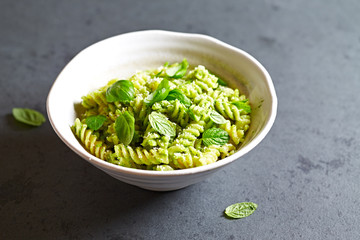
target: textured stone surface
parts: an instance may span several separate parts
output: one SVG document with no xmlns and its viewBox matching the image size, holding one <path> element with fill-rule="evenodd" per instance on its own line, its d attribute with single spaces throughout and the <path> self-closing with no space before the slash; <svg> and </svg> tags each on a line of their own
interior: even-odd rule
<svg viewBox="0 0 360 240">
<path fill-rule="evenodd" d="M 343 1 L 240 1 L 234 0 L 162 1 L 47 1 L 23 1 L 1 0 L 0 5 L 0 154 L 0 239 L 359 239 L 360 233 L 360 137 L 360 95 L 360 2 L 355 0 Z M 271 132 L 261 144 L 240 160 L 221 170 L 205 181 L 182 190 L 164 193 L 146 191 L 117 181 L 79 158 L 60 141 L 48 122 L 39 128 L 28 127 L 14 121 L 11 115 L 12 107 L 27 107 L 36 109 L 44 113 L 47 94 L 57 75 L 68 61 L 83 48 L 99 40 L 122 33 L 144 29 L 160 29 L 207 34 L 247 51 L 263 63 L 273 78 L 279 101 L 278 117 Z M 258 210 L 248 218 L 232 221 L 223 217 L 223 211 L 230 203 L 252 201 L 259 205 Z"/>
</svg>

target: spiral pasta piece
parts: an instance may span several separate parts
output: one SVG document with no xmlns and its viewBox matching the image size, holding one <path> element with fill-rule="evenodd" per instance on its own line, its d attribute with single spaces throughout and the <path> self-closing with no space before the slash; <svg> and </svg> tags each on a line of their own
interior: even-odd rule
<svg viewBox="0 0 360 240">
<path fill-rule="evenodd" d="M 226 131 L 229 135 L 231 140 L 237 145 L 244 140 L 244 135 L 245 131 L 242 129 L 238 129 L 236 125 L 231 123 L 228 119 L 226 122 L 226 123 L 218 125 L 220 126 L 218 127 Z"/>
<path fill-rule="evenodd" d="M 169 162 L 168 154 L 168 150 L 163 148 L 154 148 L 149 150 L 139 147 L 134 148 L 130 146 L 126 146 L 123 144 L 119 144 L 114 146 L 115 153 L 115 157 L 120 160 L 123 161 L 132 161 L 137 164 L 153 165 L 154 164 L 168 164 Z"/>
<path fill-rule="evenodd" d="M 229 119 L 238 121 L 242 118 L 240 117 L 241 113 L 240 110 L 234 105 L 228 102 L 222 101 L 217 101 L 215 104 L 215 109 L 225 117 Z"/>
<path fill-rule="evenodd" d="M 86 124 L 81 123 L 80 119 L 76 118 L 75 121 L 74 125 L 72 129 L 76 137 L 78 137 L 83 145 L 84 145 L 85 149 L 89 151 L 90 153 L 103 160 L 105 160 L 106 154 L 110 153 L 108 152 L 106 144 L 102 143 L 104 142 L 97 139 L 99 138 L 94 134 L 92 130 L 88 129 Z"/>
<path fill-rule="evenodd" d="M 171 100 L 169 101 L 165 100 L 154 104 L 152 107 L 153 110 L 164 114 L 171 120 L 177 123 L 181 126 L 183 127 L 187 125 L 190 119 L 189 117 L 187 108 L 177 99 L 175 100 Z"/>
</svg>

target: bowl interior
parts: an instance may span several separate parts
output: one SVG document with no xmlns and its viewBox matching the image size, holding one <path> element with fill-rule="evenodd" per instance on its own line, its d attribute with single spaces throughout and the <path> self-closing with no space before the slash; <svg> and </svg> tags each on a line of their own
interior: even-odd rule
<svg viewBox="0 0 360 240">
<path fill-rule="evenodd" d="M 185 57 L 191 66 L 203 65 L 226 81 L 233 87 L 237 87 L 248 96 L 253 109 L 251 126 L 247 133 L 247 136 L 239 151 L 226 159 L 216 162 L 217 166 L 226 164 L 238 158 L 256 146 L 265 136 L 271 127 L 275 118 L 277 105 L 275 91 L 270 77 L 266 71 L 253 57 L 242 51 L 208 36 L 160 31 L 143 31 L 120 35 L 99 42 L 87 48 L 78 54 L 64 69 L 58 77 L 50 91 L 47 102 L 48 115 L 53 128 L 62 140 L 74 151 L 93 164 L 124 171 L 145 171 L 143 170 L 126 169 L 118 166 L 112 166 L 88 153 L 80 144 L 74 136 L 70 129 L 76 116 L 75 105 L 81 102 L 81 97 L 104 85 L 113 78 L 126 79 L 138 71 L 157 67 L 167 62 L 180 62 Z M 194 169 L 187 172 L 194 173 Z M 169 172 L 165 174 L 177 174 Z M 164 174 L 159 172 L 155 174 Z"/>
</svg>

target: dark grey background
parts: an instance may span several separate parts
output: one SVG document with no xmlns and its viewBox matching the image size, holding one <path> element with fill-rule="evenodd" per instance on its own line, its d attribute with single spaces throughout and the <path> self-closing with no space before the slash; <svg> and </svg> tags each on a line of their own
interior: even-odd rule
<svg viewBox="0 0 360 240">
<path fill-rule="evenodd" d="M 61 1 L 49 0 L 27 1 L 0 0 L 0 185 L 0 239 L 360 239 L 360 233 L 360 166 L 360 120 L 360 1 L 331 1 L 243 1 L 232 0 L 130 1 Z M 158 29 L 207 34 L 249 52 L 267 68 L 273 79 L 278 94 L 279 106 L 277 119 L 267 138 L 249 154 L 200 183 L 178 191 L 161 193 L 143 190 L 118 181 L 91 166 L 66 147 L 55 134 L 48 121 L 37 129 L 15 122 L 11 115 L 12 107 L 34 108 L 45 114 L 45 103 L 48 92 L 57 75 L 69 60 L 85 47 L 102 39 L 118 34 L 144 29 Z M 228 220 L 223 215 L 224 208 L 234 202 L 253 201 L 259 205 L 258 210 L 250 217 L 239 220 Z"/>
</svg>

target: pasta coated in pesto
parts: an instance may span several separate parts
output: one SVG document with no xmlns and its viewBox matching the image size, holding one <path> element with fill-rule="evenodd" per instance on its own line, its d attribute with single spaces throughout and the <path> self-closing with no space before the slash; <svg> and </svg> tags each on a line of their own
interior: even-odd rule
<svg viewBox="0 0 360 240">
<path fill-rule="evenodd" d="M 210 164 L 233 154 L 244 140 L 245 134 L 249 127 L 251 107 L 247 98 L 236 89 L 225 86 L 225 82 L 200 65 L 190 70 L 185 58 L 181 63 L 167 64 L 156 69 L 137 72 L 127 80 L 120 80 L 116 79 L 109 81 L 107 85 L 82 97 L 82 105 L 85 109 L 84 113 L 76 120 L 71 128 L 74 134 L 88 152 L 105 161 L 125 167 L 161 171 L 169 171 L 179 169 L 191 168 Z M 88 122 L 95 122 L 97 127 L 87 126 Z"/>
</svg>

